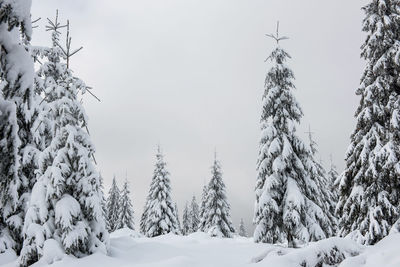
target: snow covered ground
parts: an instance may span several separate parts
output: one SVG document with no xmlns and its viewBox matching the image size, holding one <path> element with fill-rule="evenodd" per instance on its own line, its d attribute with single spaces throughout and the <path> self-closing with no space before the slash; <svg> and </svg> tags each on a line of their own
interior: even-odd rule
<svg viewBox="0 0 400 267">
<path fill-rule="evenodd" d="M 49 265 L 44 260 L 34 265 L 36 267 L 40 266 L 63 267 L 97 267 L 101 266 L 120 267 L 136 266 L 145 267 L 220 267 L 268 266 L 285 267 L 299 266 L 303 262 L 310 266 L 323 257 L 327 251 L 336 246 L 348 258 L 342 262 L 341 267 L 396 267 L 400 266 L 400 234 L 394 234 L 387 237 L 375 246 L 366 248 L 356 245 L 351 240 L 333 238 L 314 243 L 300 249 L 291 249 L 265 244 L 256 244 L 249 238 L 236 237 L 232 239 L 211 238 L 203 233 L 195 233 L 185 237 L 173 235 L 167 235 L 149 239 L 140 236 L 135 232 L 124 229 L 111 234 L 111 250 L 109 256 L 98 254 L 79 259 L 63 255 L 61 260 Z M 0 254 L 0 265 L 7 267 L 16 267 L 17 263 L 12 253 Z M 59 256 L 56 250 L 49 250 L 46 261 L 50 262 Z"/>
</svg>

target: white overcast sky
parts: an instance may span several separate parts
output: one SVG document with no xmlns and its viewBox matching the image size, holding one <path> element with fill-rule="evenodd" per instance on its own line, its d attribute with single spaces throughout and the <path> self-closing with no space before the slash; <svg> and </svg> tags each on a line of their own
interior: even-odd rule
<svg viewBox="0 0 400 267">
<path fill-rule="evenodd" d="M 84 100 L 88 115 L 91 135 L 96 146 L 98 166 L 105 180 L 107 191 L 114 173 L 121 184 L 127 171 L 133 196 L 136 219 L 140 218 L 153 170 L 157 142 L 162 145 L 171 175 L 173 198 L 178 204 L 181 216 L 185 202 L 190 200 L 194 193 L 199 200 L 204 182 L 209 178 L 215 146 L 222 164 L 233 220 L 236 226 L 242 216 L 250 228 L 253 213 L 255 172 L 259 138 L 259 122 L 264 78 L 269 65 L 264 62 L 275 43 L 264 35 L 275 31 L 276 21 L 280 21 L 281 33 L 291 38 L 281 44 L 294 58 L 289 62 L 296 76 L 296 95 L 305 115 L 297 131 L 302 137 L 310 124 L 318 143 L 322 160 L 328 165 L 330 153 L 341 172 L 344 165 L 344 157 L 355 122 L 353 114 L 359 101 L 354 92 L 358 85 L 364 64 L 359 55 L 364 36 L 361 30 L 362 13 L 361 8 L 365 1 L 357 0 L 305 0 L 301 1 L 291 0 L 139 0 L 33 0 L 32 18 L 41 17 L 40 27 L 34 31 L 33 45 L 50 45 L 50 35 L 43 29 L 47 17 L 54 18 L 55 10 L 59 9 L 61 21 L 70 20 L 73 46 L 85 48 L 72 59 L 71 67 L 94 91 L 102 101 L 98 103 L 88 95 Z"/>
</svg>

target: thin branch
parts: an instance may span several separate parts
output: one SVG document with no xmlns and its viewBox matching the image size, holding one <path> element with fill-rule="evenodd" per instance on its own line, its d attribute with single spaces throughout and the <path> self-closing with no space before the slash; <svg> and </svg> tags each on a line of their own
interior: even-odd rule
<svg viewBox="0 0 400 267">
<path fill-rule="evenodd" d="M 266 36 L 271 38 L 275 40 L 277 43 L 278 44 L 280 43 L 278 42 L 285 40 L 289 39 L 289 38 L 285 36 L 279 37 L 279 20 L 277 23 L 276 35 L 272 34 L 266 34 Z"/>
</svg>

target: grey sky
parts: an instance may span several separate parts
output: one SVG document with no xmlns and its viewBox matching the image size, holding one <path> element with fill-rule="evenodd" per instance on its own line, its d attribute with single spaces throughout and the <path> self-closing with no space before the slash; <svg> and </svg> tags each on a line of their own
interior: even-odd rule
<svg viewBox="0 0 400 267">
<path fill-rule="evenodd" d="M 259 121 L 264 78 L 269 65 L 263 61 L 276 44 L 264 35 L 275 31 L 276 20 L 280 21 L 281 33 L 291 38 L 281 44 L 294 57 L 289 63 L 296 76 L 296 96 L 306 114 L 298 131 L 302 137 L 310 124 L 318 143 L 321 156 L 327 166 L 331 152 L 340 172 L 344 165 L 343 160 L 354 125 L 353 115 L 359 100 L 353 92 L 358 86 L 363 67 L 359 48 L 364 38 L 361 28 L 363 0 L 340 0 L 332 1 L 310 0 L 297 1 L 279 0 L 224 0 L 140 0 L 118 0 L 114 1 L 96 0 L 34 0 L 33 5 L 33 18 L 42 17 L 40 28 L 35 30 L 33 38 L 35 44 L 50 45 L 49 35 L 43 28 L 46 17 L 54 17 L 55 9 L 59 8 L 61 20 L 70 19 L 73 45 L 84 46 L 84 50 L 72 59 L 71 65 L 76 74 L 92 87 L 103 102 L 99 103 L 89 96 L 85 97 L 85 106 L 90 119 L 89 124 L 93 141 L 97 149 L 96 156 L 107 190 L 115 173 L 121 184 L 127 171 L 133 194 L 136 219 L 139 219 L 152 175 L 157 143 L 161 143 L 171 175 L 173 198 L 178 204 L 181 216 L 184 204 L 194 193 L 199 200 L 203 183 L 209 179 L 215 146 L 221 162 L 235 226 L 242 216 L 249 228 L 253 213 L 255 170 L 259 138 Z"/>
</svg>

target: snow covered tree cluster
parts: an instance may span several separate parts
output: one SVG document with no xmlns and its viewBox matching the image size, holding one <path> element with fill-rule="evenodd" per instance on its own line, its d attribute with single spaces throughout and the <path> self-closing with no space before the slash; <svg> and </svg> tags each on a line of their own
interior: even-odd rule
<svg viewBox="0 0 400 267">
<path fill-rule="evenodd" d="M 107 224 L 107 228 L 109 232 L 124 228 L 128 228 L 135 231 L 134 222 L 134 212 L 131 198 L 130 193 L 129 184 L 126 178 L 123 185 L 122 192 L 118 187 L 115 176 L 114 176 L 111 187 L 109 191 L 108 197 L 105 204 L 105 212 Z"/>
<path fill-rule="evenodd" d="M 365 15 L 362 30 L 368 35 L 362 47 L 361 56 L 367 63 L 356 93 L 361 99 L 355 114 L 357 124 L 350 138 L 351 142 L 346 155 L 346 166 L 343 174 L 339 176 L 334 163 L 327 172 L 317 158 L 317 146 L 309 131 L 309 145 L 305 144 L 295 133 L 303 113 L 292 92 L 295 87 L 293 73 L 286 64 L 290 56 L 280 47 L 280 41 L 288 38 L 275 35 L 268 35 L 277 41 L 277 46 L 268 58 L 272 65 L 266 77 L 261 120 L 261 137 L 257 167 L 256 196 L 254 219 L 256 227 L 254 238 L 256 242 L 265 242 L 269 243 L 286 242 L 289 246 L 334 236 L 349 237 L 361 244 L 373 245 L 391 232 L 399 232 L 400 222 L 400 89 L 400 0 L 370 0 L 363 8 Z"/>
<path fill-rule="evenodd" d="M 208 184 L 204 186 L 200 206 L 195 196 L 193 196 L 190 202 L 186 202 L 183 210 L 182 219 L 182 224 L 180 224 L 177 205 L 172 204 L 170 179 L 160 147 L 158 147 L 155 167 L 149 191 L 140 221 L 140 232 L 148 237 L 152 237 L 170 233 L 187 235 L 199 231 L 206 232 L 211 236 L 226 237 L 232 237 L 235 232 L 230 216 L 230 206 L 227 201 L 225 189 L 225 185 L 222 179 L 222 173 L 219 161 L 215 158 L 212 168 L 212 177 Z M 110 191 L 110 197 L 117 194 L 118 189 L 113 185 Z M 118 196 L 113 197 L 118 199 Z"/>
<path fill-rule="evenodd" d="M 198 231 L 200 226 L 200 213 L 199 206 L 198 204 L 195 196 L 194 195 L 190 204 L 186 203 L 184 210 L 182 221 L 183 228 L 182 229 L 182 233 L 183 235 L 187 235 Z"/>
<path fill-rule="evenodd" d="M 106 253 L 108 245 L 108 236 L 102 206 L 101 178 L 94 164 L 94 147 L 87 132 L 87 116 L 78 96 L 90 90 L 83 81 L 74 75 L 69 65 L 70 57 L 80 50 L 71 50 L 71 40 L 69 36 L 69 23 L 62 25 L 58 22 L 58 14 L 55 20 L 50 20 L 47 28 L 51 33 L 51 47 L 35 47 L 31 45 L 32 33 L 31 17 L 30 13 L 31 1 L 19 0 L 0 0 L 0 141 L 0 253 L 12 248 L 18 256 L 21 267 L 39 261 L 47 244 L 57 244 L 65 253 L 79 257 L 99 251 Z M 67 41 L 65 47 L 60 44 L 62 28 L 67 31 Z"/>
</svg>

